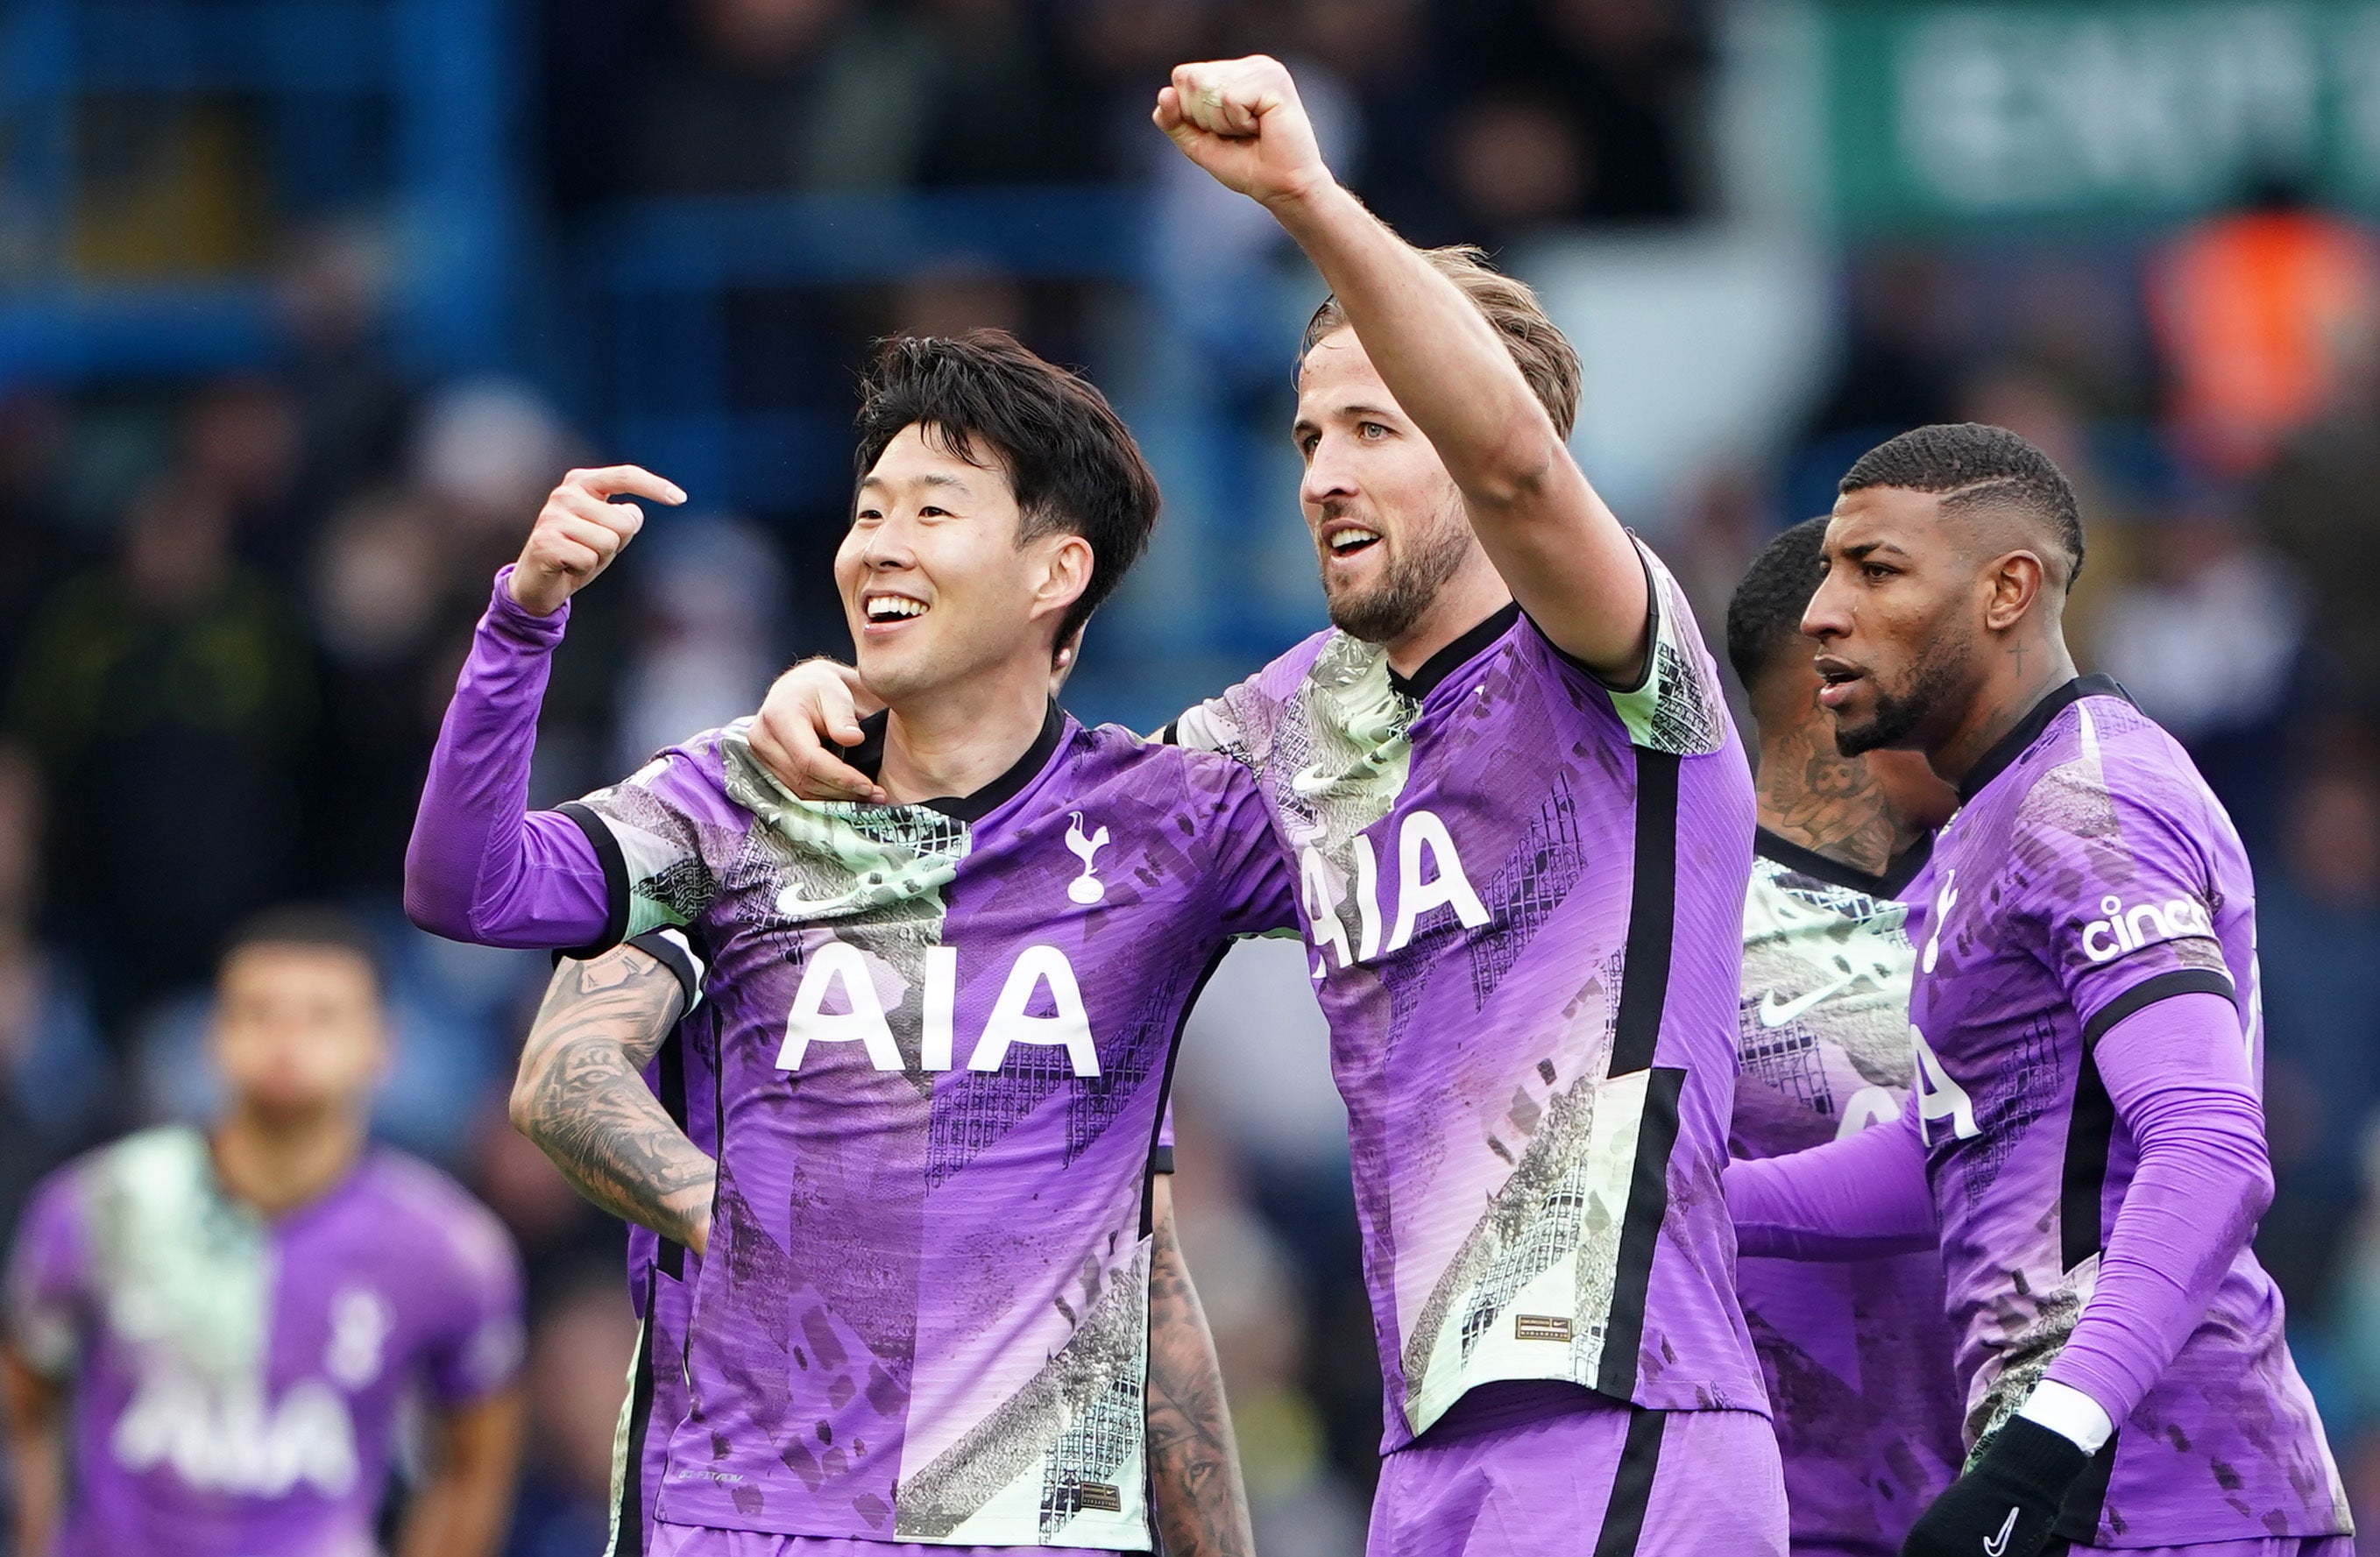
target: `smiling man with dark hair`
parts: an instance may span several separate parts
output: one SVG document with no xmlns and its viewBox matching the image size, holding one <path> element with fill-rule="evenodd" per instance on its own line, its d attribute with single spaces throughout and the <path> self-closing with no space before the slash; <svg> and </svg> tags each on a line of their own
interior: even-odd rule
<svg viewBox="0 0 2380 1557">
<path fill-rule="evenodd" d="M 516 565 L 500 575 L 440 738 L 407 864 L 407 906 L 424 928 L 487 943 L 577 948 L 556 974 L 524 1062 L 515 1116 L 586 1195 L 659 1235 L 646 1274 L 654 1332 L 684 1336 L 679 1390 L 643 1374 L 647 1417 L 628 1423 L 617 1551 L 714 1557 L 1029 1547 L 1090 1551 L 1245 1551 L 1247 1520 L 1211 1343 L 1172 1234 L 1163 1130 L 1175 1043 L 1194 998 L 1231 937 L 1293 924 L 1291 885 L 1253 779 L 1236 763 L 1075 724 L 1051 699 L 1052 666 L 1147 541 L 1158 491 L 1139 451 L 1096 389 L 995 333 L 885 342 L 866 377 L 852 517 L 833 568 L 861 668 L 888 696 L 856 753 L 881 803 L 808 803 L 782 790 L 752 757 L 743 723 L 689 737 L 625 780 L 552 812 L 525 809 L 538 701 L 572 593 L 606 566 L 643 522 L 614 493 L 677 502 L 675 487 L 634 467 L 573 474 L 554 492 Z M 700 984 L 684 1057 L 712 1085 L 659 1099 L 641 1077 Z M 708 974 L 682 979 L 643 937 L 669 926 Z"/>
</svg>

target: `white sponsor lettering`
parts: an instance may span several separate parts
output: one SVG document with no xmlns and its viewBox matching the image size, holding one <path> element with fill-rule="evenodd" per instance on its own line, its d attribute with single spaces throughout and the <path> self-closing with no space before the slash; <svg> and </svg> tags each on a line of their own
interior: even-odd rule
<svg viewBox="0 0 2380 1557">
<path fill-rule="evenodd" d="M 1451 906 L 1463 928 L 1485 926 L 1489 918 L 1466 878 L 1451 836 L 1442 821 L 1428 810 L 1415 810 L 1405 818 L 1399 839 L 1400 875 L 1397 916 L 1387 949 L 1393 953 L 1409 943 L 1421 916 L 1437 908 Z M 1425 849 L 1430 858 L 1432 876 L 1425 882 L 1421 874 Z"/>
<path fill-rule="evenodd" d="M 1012 1043 L 1066 1048 L 1076 1077 L 1094 1077 L 1101 1074 L 1092 1031 L 1075 970 L 1062 950 L 1047 944 L 1025 947 L 1013 964 L 966 1064 L 974 1071 L 999 1069 Z M 806 961 L 776 1064 L 778 1069 L 798 1072 L 813 1043 L 859 1042 L 878 1071 L 900 1071 L 904 1064 L 866 955 L 852 943 L 830 940 L 813 950 Z M 953 1069 L 959 954 L 956 946 L 925 947 L 921 998 L 919 1069 L 938 1073 Z M 1052 1015 L 1029 1014 L 1043 990 Z M 838 990 L 844 1011 L 825 1010 Z M 888 1009 L 898 1010 L 906 995 L 896 995 Z"/>
<path fill-rule="evenodd" d="M 958 952 L 955 946 L 940 945 L 925 948 L 921 1069 L 932 1072 L 946 1072 L 953 1067 L 953 1056 Z"/>
<path fill-rule="evenodd" d="M 1878 1085 L 1860 1088 L 1847 1101 L 1836 1135 L 1837 1139 L 1846 1138 L 1874 1125 L 1888 1123 L 1900 1117 L 1900 1107 L 1891 1089 Z"/>
<path fill-rule="evenodd" d="M 2146 903 L 2128 908 L 2119 897 L 2110 894 L 2102 899 L 2098 909 L 2106 917 L 2082 924 L 2081 941 L 2085 955 L 2094 963 L 2107 962 L 2148 945 L 2173 939 L 2215 934 L 2206 906 L 2192 898 L 2178 898 L 2163 904 Z"/>
<path fill-rule="evenodd" d="M 1920 1030 L 1912 1024 L 1910 1030 L 1915 1063 L 1913 1094 L 1917 1103 L 1921 1140 L 1931 1146 L 1930 1123 L 1949 1120 L 1955 1138 L 1971 1138 L 1980 1134 L 1970 1095 L 1948 1073 Z"/>
<path fill-rule="evenodd" d="M 1317 957 L 1317 978 L 1325 971 L 1324 950 L 1335 950 L 1340 968 L 1409 945 L 1425 916 L 1441 909 L 1451 909 L 1461 926 L 1477 929 L 1490 918 L 1468 879 L 1451 834 L 1442 820 L 1428 810 L 1415 810 L 1404 817 L 1399 832 L 1396 913 L 1384 947 L 1381 943 L 1382 905 L 1379 898 L 1378 864 L 1369 837 L 1358 836 L 1353 845 L 1356 874 L 1353 894 L 1357 928 L 1352 943 L 1337 906 L 1344 879 L 1318 849 L 1309 846 L 1300 852 L 1301 892 Z"/>
<path fill-rule="evenodd" d="M 819 945 L 807 958 L 776 1064 L 782 1070 L 797 1072 L 811 1042 L 862 1042 L 876 1069 L 900 1071 L 903 1064 L 864 955 L 851 943 L 830 940 Z M 846 1009 L 832 1015 L 824 1011 L 831 989 L 841 987 Z"/>
<path fill-rule="evenodd" d="M 1922 956 L 1922 970 L 1930 975 L 1936 968 L 1943 930 L 1949 911 L 1958 900 L 1958 894 L 1954 885 L 1956 870 L 1952 869 L 1946 871 L 1934 906 L 1929 938 Z"/>
<path fill-rule="evenodd" d="M 274 1406 L 267 1405 L 255 1382 L 219 1388 L 176 1365 L 161 1365 L 146 1372 L 111 1435 L 110 1449 L 118 1465 L 136 1473 L 164 1466 L 195 1490 L 256 1496 L 285 1496 L 303 1482 L 325 1497 L 343 1497 L 354 1488 L 358 1474 L 354 1425 L 346 1398 L 319 1378 L 295 1383 Z"/>
<path fill-rule="evenodd" d="M 1076 1077 L 1095 1077 L 1101 1074 L 1089 1024 L 1074 972 L 1065 955 L 1056 947 L 1038 945 L 1026 948 L 1013 967 L 968 1064 L 970 1069 L 980 1073 L 998 1070 L 1011 1043 L 1065 1047 Z M 1038 1017 L 1026 1015 L 1036 990 L 1046 983 L 1056 1014 Z"/>
</svg>

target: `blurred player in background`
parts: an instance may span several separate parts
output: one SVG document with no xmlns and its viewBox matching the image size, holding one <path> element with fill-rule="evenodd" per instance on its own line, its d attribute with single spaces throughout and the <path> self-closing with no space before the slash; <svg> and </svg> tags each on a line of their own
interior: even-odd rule
<svg viewBox="0 0 2380 1557">
<path fill-rule="evenodd" d="M 496 1219 L 431 1166 L 368 1141 L 369 1100 L 386 1065 L 385 1027 L 370 942 L 332 910 L 290 908 L 264 915 L 238 931 L 220 967 L 212 1039 L 227 1101 L 210 1132 L 169 1125 L 79 1158 L 44 1182 L 21 1225 L 11 1265 L 6 1361 L 19 1553 L 85 1557 L 367 1557 L 380 1550 L 375 1526 L 413 1403 L 429 1406 L 429 1459 L 399 1527 L 396 1557 L 488 1557 L 501 1544 L 510 1510 L 521 1433 L 521 1291 L 517 1257 Z"/>
<path fill-rule="evenodd" d="M 1905 1549 L 1913 1557 L 2030 1557 L 2047 1547 L 2186 1550 L 2202 1557 L 2347 1556 L 2352 1527 L 2321 1425 L 2284 1342 L 2281 1297 L 2249 1247 L 2272 1186 L 2263 1131 L 2253 882 L 2232 825 L 2180 747 L 2107 677 L 2077 677 L 2059 617 L 2084 549 L 2072 487 L 2042 452 L 2002 428 L 1924 427 L 1869 451 L 1848 473 L 1825 539 L 1826 575 L 1803 618 L 1842 753 L 1915 749 L 1961 797 L 1912 894 L 1914 1106 L 1899 1121 L 1795 1156 L 1735 1164 L 1728 1187 L 1748 1252 L 1823 1255 L 1939 1240 L 1973 1450 L 1963 1475 L 1918 1518 Z"/>
<path fill-rule="evenodd" d="M 408 860 L 408 906 L 425 926 L 460 938 L 601 950 L 667 923 L 710 956 L 715 1161 L 667 1115 L 638 1072 L 679 991 L 630 955 L 565 966 L 559 994 L 577 1004 L 583 1040 L 552 1031 L 554 1089 L 533 1081 L 524 1108 L 587 1188 L 699 1256 L 684 1361 L 689 1410 L 672 1436 L 650 1533 L 654 1553 L 852 1552 L 881 1543 L 1148 1551 L 1157 1537 L 1143 1491 L 1150 1473 L 1181 1478 L 1158 1499 L 1170 1551 L 1245 1551 L 1248 1522 L 1210 1341 L 1161 1227 L 1157 1165 L 1174 1042 L 1197 991 L 1232 936 L 1293 924 L 1291 889 L 1253 781 L 1238 764 L 1075 725 L 1050 698 L 1052 664 L 1147 543 L 1158 492 L 1137 448 L 1098 391 L 994 333 L 886 342 L 865 383 L 853 519 L 835 572 L 863 669 L 892 696 L 858 756 L 888 803 L 823 807 L 786 797 L 752 759 L 740 726 L 700 735 L 564 813 L 523 811 L 539 695 L 571 593 L 605 567 L 642 521 L 614 493 L 677 502 L 677 489 L 633 467 L 573 474 L 551 498 L 516 565 L 501 573 L 443 732 Z M 662 998 L 632 1029 L 617 1024 L 630 979 Z"/>
<path fill-rule="evenodd" d="M 1730 1144 L 1735 1157 L 1764 1158 L 1803 1150 L 1900 1117 L 1908 1107 L 1913 1061 L 1907 1013 L 1914 955 L 1905 932 L 1906 905 L 1895 900 L 1928 858 L 1931 831 L 1949 815 L 1956 797 L 1915 751 L 1876 750 L 1849 759 L 1840 754 L 1802 619 L 1822 572 L 1823 517 L 1777 536 L 1752 563 L 1728 606 L 1726 650 L 1749 699 L 1759 738 L 1755 855 L 1744 915 L 1739 1076 Z M 1815 1557 L 1893 1557 L 1916 1515 L 1954 1477 L 1963 1456 L 1940 1263 L 1932 1248 L 1867 1260 L 1828 1264 L 1742 1258 L 1737 1286 L 1766 1374 L 1784 1466 L 1794 1553 Z"/>
<path fill-rule="evenodd" d="M 1719 1191 L 1735 1070 L 1735 996 L 1755 805 L 1715 672 L 1679 588 L 1605 508 L 1565 448 L 1580 384 L 1576 355 L 1528 291 L 1461 249 L 1422 253 L 1399 239 L 1331 179 L 1286 69 L 1260 57 L 1177 68 L 1155 117 L 1200 167 L 1269 208 L 1333 289 L 1305 333 L 1294 435 L 1306 466 L 1301 494 L 1333 626 L 1172 727 L 1181 744 L 1228 752 L 1258 776 L 1282 853 L 1298 863 L 1302 915 L 1349 1119 L 1366 1270 L 1388 1398 L 1374 1553 L 1782 1552 L 1784 1493 L 1758 1366 L 1733 1293 L 1733 1239 Z M 873 678 L 812 664 L 780 680 L 764 720 L 768 755 L 788 781 L 823 793 L 872 794 L 865 776 L 833 761 L 820 736 L 849 742 Z"/>
</svg>

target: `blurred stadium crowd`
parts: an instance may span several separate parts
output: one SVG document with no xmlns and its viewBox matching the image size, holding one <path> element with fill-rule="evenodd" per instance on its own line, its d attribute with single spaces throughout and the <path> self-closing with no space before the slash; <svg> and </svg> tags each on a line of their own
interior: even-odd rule
<svg viewBox="0 0 2380 1557">
<path fill-rule="evenodd" d="M 272 349 L 232 372 L 39 378 L 0 367 L 0 1218 L 55 1161 L 142 1120 L 204 1111 L 204 984 L 221 932 L 254 908 L 298 896 L 346 902 L 385 934 L 402 1054 L 379 1110 L 386 1135 L 456 1171 L 514 1229 L 532 1272 L 534 1449 L 512 1550 L 523 1557 L 600 1549 L 612 1430 L 634 1327 L 619 1284 L 620 1230 L 582 1203 L 504 1118 L 504 1094 L 543 964 L 418 935 L 396 910 L 398 870 L 425 760 L 472 622 L 555 476 L 584 456 L 659 457 L 619 444 L 618 392 L 574 335 L 567 255 L 598 241 L 625 200 L 1107 183 L 1164 194 L 1172 154 L 1145 124 L 1148 97 L 1173 61 L 1262 49 L 1290 57 L 1354 184 L 1413 240 L 1511 246 L 1550 231 L 1697 221 L 1709 213 L 1709 18 L 1669 0 L 552 0 L 514 18 L 529 90 L 514 132 L 531 213 L 523 327 L 543 343 L 504 378 L 419 371 L 388 308 L 387 250 L 334 198 L 274 203 L 274 161 L 234 103 L 163 96 L 110 108 L 78 253 L 94 275 L 261 264 L 272 279 Z M 2380 1527 L 2380 240 L 2275 186 L 2180 231 L 2005 249 L 1896 240 L 1846 254 L 1838 362 L 1793 437 L 1708 474 L 1669 512 L 1631 516 L 1696 590 L 1706 626 L 1759 541 L 1829 502 L 1831 480 L 1870 443 L 1922 421 L 1974 419 L 2011 426 L 2049 452 L 2086 493 L 2092 551 L 2072 616 L 2086 667 L 2113 671 L 2195 754 L 2248 838 L 2260 872 L 2269 1130 L 2280 1191 L 2258 1247 L 2291 1302 L 2291 1334 L 2367 1521 Z M 1262 1542 L 1286 1553 L 1357 1551 L 1379 1409 L 1336 1103 L 1295 950 L 1244 950 L 1192 1026 L 1184 1068 L 1178 1205 L 1225 1363 Z M 821 567 L 840 522 L 839 452 L 824 472 L 655 529 L 575 619 L 540 733 L 538 802 L 551 804 L 627 770 L 664 741 L 750 710 L 777 666 L 844 642 Z M 1221 224 L 1193 231 L 1203 270 L 1153 263 L 1141 283 L 961 269 L 750 290 L 728 299 L 728 397 L 845 419 L 853 363 L 870 335 L 997 323 L 1121 386 L 1212 373 L 1227 421 L 1278 442 L 1297 310 L 1216 324 L 1189 359 L 1135 326 L 1135 293 L 1227 285 L 1238 258 L 1283 273 L 1275 237 Z M 1113 616 L 1174 589 L 1310 600 L 1299 549 L 1158 553 Z M 1176 681 L 1111 660 L 1086 713 L 1163 718 Z M 1295 611 L 1196 651 L 1234 675 L 1285 642 Z M 1140 654 L 1129 626 L 1090 653 Z M 1287 526 L 1285 490 L 1250 522 Z"/>
</svg>

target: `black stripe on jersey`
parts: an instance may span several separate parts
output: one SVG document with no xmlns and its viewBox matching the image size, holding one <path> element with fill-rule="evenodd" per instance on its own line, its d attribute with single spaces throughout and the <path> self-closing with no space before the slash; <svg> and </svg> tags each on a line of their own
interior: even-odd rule
<svg viewBox="0 0 2380 1557">
<path fill-rule="evenodd" d="M 1631 1406 L 1631 1417 L 1617 1465 L 1607 1508 L 1591 1557 L 1633 1557 L 1641 1539 L 1658 1465 L 1666 1413 Z"/>
<path fill-rule="evenodd" d="M 640 1327 L 633 1375 L 634 1390 L 621 1469 L 616 1540 L 606 1557 L 644 1557 L 642 1475 L 646 1436 L 650 1430 L 652 1401 L 655 1387 L 652 1334 L 654 1326 L 655 1278 L 648 1271 L 644 1322 Z"/>
<path fill-rule="evenodd" d="M 605 929 L 598 939 L 581 947 L 571 949 L 566 955 L 582 958 L 596 955 L 618 943 L 625 934 L 630 916 L 630 885 L 624 853 L 603 819 L 589 808 L 576 801 L 562 804 L 554 809 L 574 822 L 586 834 L 598 858 L 604 878 L 608 914 Z"/>
<path fill-rule="evenodd" d="M 1635 748 L 1637 787 L 1632 895 L 1613 1046 L 1607 1075 L 1618 1076 L 1650 1067 L 1658 1044 L 1670 970 L 1675 925 L 1676 844 L 1681 757 Z"/>
<path fill-rule="evenodd" d="M 688 1125 L 683 1021 L 666 1035 L 658 1052 L 658 1098 L 670 1117 L 683 1134 Z M 682 1282 L 685 1278 L 686 1246 L 664 1236 L 660 1241 L 660 1261 L 664 1271 L 672 1279 Z"/>
<path fill-rule="evenodd" d="M 1668 1206 L 1667 1165 L 1676 1139 L 1684 1071 L 1672 1067 L 1652 1070 L 1670 974 L 1675 927 L 1676 836 L 1681 757 L 1635 748 L 1637 773 L 1636 823 L 1630 914 L 1609 1077 L 1649 1070 L 1596 1387 L 1617 1400 L 1633 1397 L 1651 1263 Z"/>
<path fill-rule="evenodd" d="M 2158 974 L 2131 988 L 2097 1012 L 2083 1028 L 2083 1045 L 2066 1142 L 2059 1205 L 2062 1269 L 2070 1271 L 2104 1248 L 2103 1191 L 2115 1124 L 2114 1109 L 2095 1061 L 2095 1047 L 2103 1035 L 2122 1020 L 2160 1001 L 2185 993 L 2215 993 L 2232 1001 L 2236 994 L 2228 978 L 2212 969 L 2189 967 Z"/>
<path fill-rule="evenodd" d="M 1181 1009 L 1175 1028 L 1168 1042 L 1162 1077 L 1144 1167 L 1139 1229 L 1139 1236 L 1146 1238 L 1153 1233 L 1153 1201 L 1155 1178 L 1159 1173 L 1172 1173 L 1172 1149 L 1160 1147 L 1159 1140 L 1166 1117 L 1180 1045 L 1189 1016 L 1229 948 L 1219 948 L 1199 974 Z M 1158 1166 L 1160 1151 L 1164 1160 L 1162 1167 Z"/>
<path fill-rule="evenodd" d="M 1668 1206 L 1667 1171 L 1679 1130 L 1680 1100 L 1687 1072 L 1678 1067 L 1657 1067 L 1649 1072 L 1621 1233 L 1616 1254 L 1612 1291 L 1595 1388 L 1602 1393 L 1623 1402 L 1632 1398 L 1636 1382 L 1649 1274 Z"/>
<path fill-rule="evenodd" d="M 2097 1545 L 2099 1526 L 2121 1434 L 2119 1427 L 2092 1457 L 2078 1478 L 2070 1489 L 2053 1527 L 2053 1536 L 2085 1547 Z"/>
</svg>

